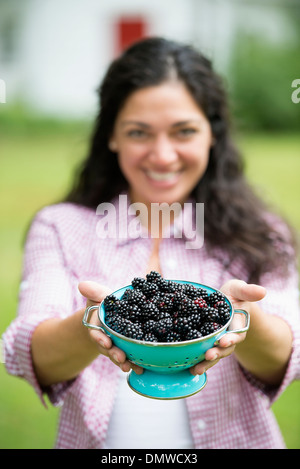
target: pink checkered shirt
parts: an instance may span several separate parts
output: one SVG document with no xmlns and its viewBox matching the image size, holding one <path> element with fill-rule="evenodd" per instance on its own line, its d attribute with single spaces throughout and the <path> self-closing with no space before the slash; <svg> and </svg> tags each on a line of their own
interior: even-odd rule
<svg viewBox="0 0 300 469">
<path fill-rule="evenodd" d="M 130 283 L 135 276 L 145 276 L 152 245 L 151 238 L 138 237 L 134 239 L 126 236 L 128 217 L 119 210 L 119 198 L 114 203 L 121 237 L 103 239 L 99 235 L 99 217 L 94 210 L 67 204 L 59 204 L 42 209 L 35 218 L 28 235 L 25 254 L 23 277 L 20 290 L 20 299 L 18 315 L 3 335 L 6 367 L 9 373 L 26 379 L 34 388 L 45 406 L 45 393 L 54 405 L 61 406 L 60 421 L 55 448 L 103 448 L 118 384 L 119 370 L 107 357 L 100 356 L 74 380 L 54 385 L 47 389 L 41 389 L 35 375 L 30 352 L 31 337 L 35 328 L 40 322 L 52 317 L 65 317 L 80 309 L 85 307 L 85 300 L 78 291 L 78 283 L 82 280 L 94 280 L 114 290 Z M 290 276 L 284 280 L 270 274 L 264 276 L 261 282 L 267 289 L 267 297 L 260 303 L 265 312 L 281 316 L 290 324 L 294 338 L 293 350 L 284 380 L 277 389 L 267 389 L 252 376 L 240 367 L 234 355 L 222 360 L 208 371 L 208 381 L 206 387 L 196 395 L 185 399 L 195 448 L 285 448 L 284 443 L 270 406 L 294 379 L 300 379 L 300 338 L 297 270 L 292 267 Z M 247 281 L 247 269 L 237 260 L 229 264 L 225 253 L 218 250 L 209 256 L 204 246 L 200 249 L 186 249 L 184 230 L 182 238 L 171 237 L 163 239 L 160 249 L 160 264 L 164 278 L 196 281 L 219 289 L 226 280 L 234 277 Z"/>
</svg>

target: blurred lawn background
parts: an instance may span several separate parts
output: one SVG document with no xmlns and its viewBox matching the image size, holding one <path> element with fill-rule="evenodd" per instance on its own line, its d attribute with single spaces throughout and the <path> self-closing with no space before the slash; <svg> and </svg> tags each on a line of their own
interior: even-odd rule
<svg viewBox="0 0 300 469">
<path fill-rule="evenodd" d="M 300 77 L 299 51 L 300 47 L 300 8 L 298 2 L 290 0 L 281 10 L 289 22 L 289 39 L 281 44 L 252 34 L 248 24 L 239 31 L 234 42 L 227 78 L 228 87 L 232 97 L 232 106 L 236 127 L 236 140 L 244 156 L 247 175 L 259 193 L 289 221 L 300 232 L 300 212 L 299 208 L 300 192 L 299 178 L 300 170 L 300 104 L 294 104 L 291 100 L 291 82 Z M 1 300 L 0 337 L 15 316 L 22 263 L 23 244 L 25 233 L 35 212 L 43 206 L 58 201 L 66 193 L 78 163 L 86 154 L 91 127 L 91 122 L 63 121 L 32 114 L 20 104 L 14 102 L 14 106 L 0 104 L 0 296 Z M 50 405 L 45 409 L 27 383 L 6 373 L 4 364 L 0 363 L 0 449 L 26 449 L 53 448 L 59 410 Z M 290 386 L 273 406 L 278 421 L 288 448 L 300 450 L 300 381 Z M 273 2 L 263 1 L 259 4 L 269 5 Z M 4 6 L 7 2 L 0 0 L 0 5 Z M 279 1 L 274 8 L 279 8 Z"/>
</svg>

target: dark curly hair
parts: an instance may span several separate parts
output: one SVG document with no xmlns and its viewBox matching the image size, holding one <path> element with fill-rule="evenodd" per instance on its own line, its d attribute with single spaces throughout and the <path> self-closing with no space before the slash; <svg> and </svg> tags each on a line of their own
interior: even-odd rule
<svg viewBox="0 0 300 469">
<path fill-rule="evenodd" d="M 210 151 L 209 163 L 205 173 L 194 189 L 192 195 L 196 202 L 205 203 L 205 215 L 204 232 L 206 246 L 216 252 L 216 248 L 225 249 L 231 259 L 242 258 L 249 272 L 249 281 L 258 282 L 262 273 L 278 268 L 287 268 L 290 260 L 286 246 L 293 242 L 291 231 L 286 229 L 285 235 L 274 229 L 266 217 L 267 210 L 263 203 L 256 195 L 249 185 L 244 175 L 242 160 L 231 139 L 227 96 L 221 79 L 213 70 L 211 62 L 191 46 L 160 38 L 149 38 L 136 43 L 130 47 L 118 58 L 112 62 L 99 89 L 100 110 L 96 120 L 88 156 L 81 167 L 73 187 L 65 200 L 95 209 L 102 202 L 110 200 L 129 187 L 119 167 L 117 159 L 108 146 L 116 118 L 125 101 L 134 91 L 150 86 L 158 85 L 174 78 L 184 83 L 210 123 L 215 142 Z"/>
</svg>

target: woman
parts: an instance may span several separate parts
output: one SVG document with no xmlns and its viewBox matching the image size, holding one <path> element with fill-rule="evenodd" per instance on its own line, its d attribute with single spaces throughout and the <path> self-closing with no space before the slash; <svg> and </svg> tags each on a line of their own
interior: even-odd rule
<svg viewBox="0 0 300 469">
<path fill-rule="evenodd" d="M 230 139 L 226 98 L 220 81 L 212 69 L 210 62 L 190 47 L 154 37 L 135 44 L 111 64 L 100 90 L 100 108 L 89 153 L 71 192 L 64 203 L 45 208 L 37 214 L 28 235 L 18 317 L 5 333 L 7 370 L 11 373 L 23 376 L 33 385 L 43 402 L 43 393 L 47 393 L 53 403 L 62 405 L 56 448 L 283 448 L 284 444 L 269 407 L 291 381 L 299 377 L 299 314 L 297 296 L 298 280 L 291 234 L 285 224 L 269 213 L 246 184 L 239 156 Z M 209 369 L 207 386 L 199 393 L 184 400 L 165 402 L 146 399 L 129 390 L 123 378 L 132 367 L 139 374 L 144 370 L 129 362 L 122 351 L 114 346 L 105 334 L 83 328 L 82 321 L 85 306 L 100 303 L 106 294 L 131 282 L 134 277 L 143 277 L 151 270 L 160 271 L 164 277 L 196 281 L 220 289 L 230 297 L 235 306 L 248 310 L 251 318 L 248 334 L 227 334 L 206 353 L 205 360 L 192 368 L 191 373 L 200 374 Z M 204 204 L 204 245 L 196 249 L 186 249 L 190 224 L 178 226 L 179 218 L 171 217 L 168 226 L 157 226 L 154 238 L 148 235 L 153 227 L 152 207 L 163 202 L 169 206 L 177 202 L 185 210 L 185 203 Z M 126 209 L 135 204 L 146 209 L 138 218 L 141 228 L 137 236 L 130 236 L 128 214 L 119 196 L 127 197 Z M 108 202 L 115 208 L 105 221 L 118 223 L 108 237 L 99 227 L 98 206 Z M 182 229 L 180 238 L 174 234 L 177 228 Z M 170 236 L 163 236 L 168 227 Z"/>
</svg>

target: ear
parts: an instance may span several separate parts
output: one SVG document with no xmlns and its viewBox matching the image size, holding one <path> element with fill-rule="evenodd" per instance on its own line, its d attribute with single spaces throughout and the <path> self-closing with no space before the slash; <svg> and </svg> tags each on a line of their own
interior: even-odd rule
<svg viewBox="0 0 300 469">
<path fill-rule="evenodd" d="M 113 152 L 116 152 L 117 150 L 117 145 L 115 141 L 114 140 L 110 140 L 108 144 L 109 149 Z"/>
</svg>

